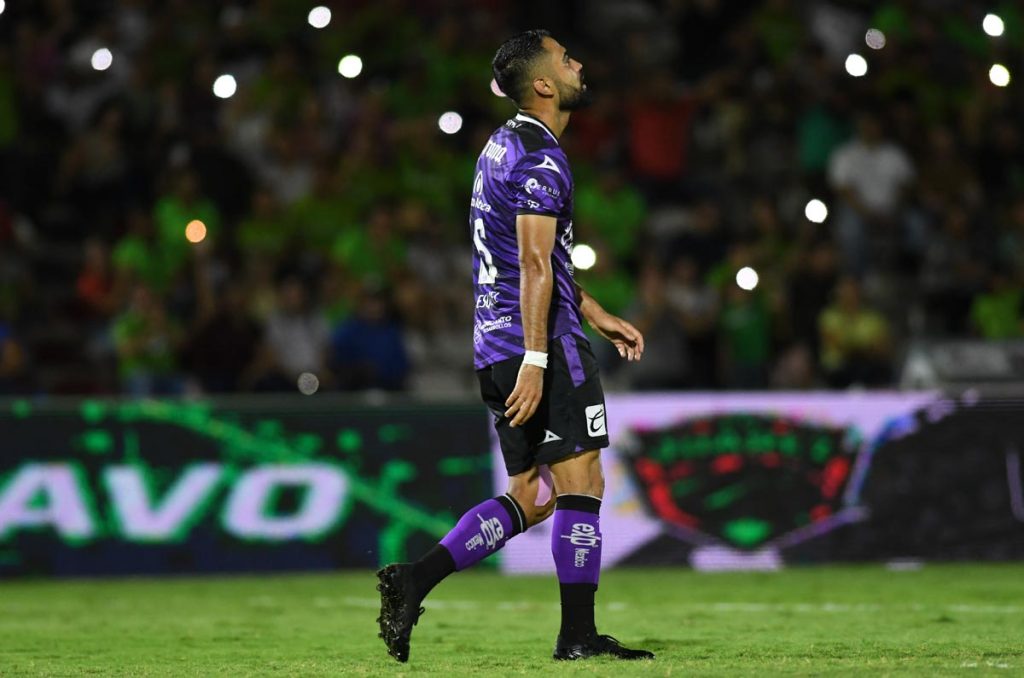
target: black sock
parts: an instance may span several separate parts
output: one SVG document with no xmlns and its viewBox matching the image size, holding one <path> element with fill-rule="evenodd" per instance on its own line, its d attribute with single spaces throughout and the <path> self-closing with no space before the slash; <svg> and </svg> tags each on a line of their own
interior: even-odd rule
<svg viewBox="0 0 1024 678">
<path fill-rule="evenodd" d="M 596 634 L 594 615 L 595 595 L 598 586 L 591 584 L 560 584 L 561 609 L 562 615 L 559 635 L 563 641 L 570 644 L 582 642 Z"/>
<path fill-rule="evenodd" d="M 557 498 L 552 531 L 552 551 L 560 584 L 562 615 L 560 635 L 563 642 L 574 644 L 582 642 L 595 635 L 594 604 L 600 571 L 601 551 L 601 536 L 599 520 L 601 499 L 586 495 L 565 494 Z"/>
<path fill-rule="evenodd" d="M 412 576 L 421 600 L 443 579 L 457 570 L 464 569 L 497 550 L 508 540 L 526 529 L 526 514 L 514 498 L 506 494 L 488 500 L 467 512 L 447 536 L 420 559 L 413 563 Z M 484 516 L 502 524 L 493 543 L 486 542 L 480 533 Z M 463 546 L 472 534 L 481 544 L 468 554 L 463 550 Z M 451 549 L 455 547 L 460 555 L 458 562 Z"/>
<path fill-rule="evenodd" d="M 456 570 L 455 562 L 448 550 L 442 544 L 437 544 L 420 559 L 413 563 L 412 575 L 421 600 L 441 581 Z"/>
</svg>

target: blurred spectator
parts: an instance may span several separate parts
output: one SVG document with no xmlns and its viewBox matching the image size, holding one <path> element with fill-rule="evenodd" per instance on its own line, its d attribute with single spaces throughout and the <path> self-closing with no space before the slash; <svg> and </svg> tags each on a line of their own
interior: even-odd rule
<svg viewBox="0 0 1024 678">
<path fill-rule="evenodd" d="M 469 310 L 462 298 L 455 303 L 456 309 L 444 312 L 452 303 L 430 298 L 430 292 L 416 278 L 409 276 L 398 282 L 395 294 L 396 309 L 402 318 L 401 347 L 394 345 L 384 350 L 391 353 L 390 360 L 397 360 L 399 365 L 403 363 L 402 352 L 407 356 L 409 372 L 403 380 L 414 393 L 427 396 L 449 395 L 463 393 L 477 383 L 472 367 L 465 359 L 466 353 L 472 350 L 471 334 L 466 331 L 468 320 L 463 321 Z M 377 326 L 370 334 L 384 334 L 388 343 L 394 343 L 394 336 Z M 345 340 L 351 343 L 356 337 L 351 335 Z M 467 308 L 460 312 L 459 305 Z"/>
<path fill-rule="evenodd" d="M 185 228 L 192 220 L 200 220 L 206 227 L 206 237 L 214 241 L 220 236 L 220 212 L 216 205 L 206 198 L 202 192 L 197 174 L 189 168 L 176 173 L 171 179 L 171 190 L 156 201 L 153 213 L 153 218 L 161 256 L 166 263 L 169 277 L 173 277 L 185 268 L 190 243 L 185 237 Z"/>
<path fill-rule="evenodd" d="M 764 294 L 741 289 L 736 283 L 724 284 L 724 298 L 719 319 L 718 334 L 724 387 L 739 389 L 760 389 L 767 387 L 772 345 L 772 320 L 769 306 Z"/>
<path fill-rule="evenodd" d="M 697 388 L 713 388 L 716 384 L 716 367 L 718 362 L 717 333 L 719 306 L 719 295 L 715 288 L 701 280 L 699 269 L 695 261 L 688 257 L 679 257 L 671 265 L 666 283 L 666 294 L 668 302 L 678 315 L 685 333 L 691 362 L 688 380 L 690 386 Z"/>
<path fill-rule="evenodd" d="M 577 182 L 574 200 L 576 222 L 588 225 L 589 239 L 597 235 L 608 244 L 618 261 L 625 262 L 636 256 L 636 248 L 646 215 L 645 201 L 637 189 L 626 182 L 621 173 L 611 171 L 603 173 L 593 182 Z"/>
<path fill-rule="evenodd" d="M 396 234 L 393 212 L 385 207 L 378 207 L 370 216 L 369 224 L 365 227 L 352 226 L 343 228 L 335 240 L 331 250 L 332 257 L 336 263 L 343 266 L 358 279 L 365 280 L 374 277 L 393 278 L 402 270 L 406 255 L 406 245 Z"/>
<path fill-rule="evenodd" d="M 882 253 L 892 256 L 896 249 L 907 242 L 905 206 L 908 190 L 915 174 L 913 164 L 904 150 L 884 137 L 880 121 L 872 114 L 862 113 L 857 122 L 857 137 L 836 150 L 830 159 L 829 168 L 830 182 L 841 198 L 837 216 L 837 232 L 846 269 L 854 273 L 866 272 L 869 262 L 868 241 L 882 243 L 889 250 L 883 249 Z"/>
<path fill-rule="evenodd" d="M 100 239 L 91 238 L 85 241 L 83 251 L 83 265 L 75 284 L 77 299 L 85 316 L 90 319 L 108 319 L 116 309 L 117 303 L 114 287 L 114 276 L 108 248 Z"/>
<path fill-rule="evenodd" d="M 685 330 L 680 318 L 668 302 L 664 276 L 657 263 L 649 262 L 641 269 L 638 284 L 638 298 L 626 315 L 644 336 L 645 343 L 644 358 L 639 362 L 625 365 L 625 370 L 633 388 L 640 390 L 670 390 L 686 386 L 690 359 L 687 348 Z"/>
<path fill-rule="evenodd" d="M 639 95 L 628 107 L 629 155 L 633 178 L 654 195 L 662 199 L 676 188 L 686 171 L 689 141 L 689 130 L 694 114 L 694 102 L 681 94 L 679 86 L 672 80 L 669 72 L 663 70 L 648 78 L 643 84 L 643 88 Z"/>
<path fill-rule="evenodd" d="M 182 387 L 176 356 L 182 337 L 182 333 L 176 322 L 168 316 L 165 306 L 147 286 L 139 284 L 132 290 L 129 307 L 113 320 L 113 333 L 117 355 L 119 372 L 125 391 L 133 396 L 172 395 L 181 393 Z"/>
<path fill-rule="evenodd" d="M 353 315 L 333 331 L 331 338 L 332 359 L 331 364 L 337 376 L 339 387 L 344 390 L 377 389 L 392 391 L 401 390 L 405 385 L 408 378 L 409 362 L 403 341 L 401 328 L 395 317 L 387 293 L 382 289 L 366 286 L 361 293 Z"/>
<path fill-rule="evenodd" d="M 831 242 L 821 239 L 815 239 L 810 242 L 801 243 L 796 253 L 787 291 L 789 323 L 792 341 L 808 347 L 816 364 L 820 352 L 819 317 L 829 303 L 838 278 L 838 254 Z"/>
<path fill-rule="evenodd" d="M 969 215 L 962 207 L 950 207 L 945 214 L 941 230 L 929 239 L 922 265 L 921 280 L 929 331 L 944 336 L 964 335 L 968 332 L 968 315 L 973 297 L 985 287 L 986 273 L 984 263 L 987 259 L 987 247 L 978 236 L 979 226 L 969 223 Z"/>
<path fill-rule="evenodd" d="M 205 256 L 200 256 L 196 263 L 196 286 L 198 294 L 198 315 L 196 323 L 185 343 L 182 352 L 183 362 L 197 379 L 202 390 L 207 393 L 225 393 L 239 390 L 244 376 L 256 358 L 262 338 L 262 328 L 249 314 L 246 307 L 246 291 L 242 283 L 235 281 L 225 282 L 218 296 L 216 292 L 211 269 Z"/>
<path fill-rule="evenodd" d="M 264 344 L 254 365 L 248 371 L 242 382 L 259 390 L 274 391 L 291 390 L 295 388 L 297 379 L 304 371 L 316 375 L 321 384 L 327 385 L 332 381 L 327 362 L 330 337 L 330 331 L 322 311 L 312 303 L 306 284 L 296 276 L 290 276 L 283 279 L 279 286 L 278 297 L 278 308 L 267 317 L 264 330 Z"/>
<path fill-rule="evenodd" d="M 284 226 L 282 212 L 272 192 L 262 187 L 253 192 L 251 211 L 239 224 L 237 238 L 238 244 L 244 252 L 244 257 L 276 261 L 284 254 L 289 240 L 294 234 L 289 232 Z"/>
<path fill-rule="evenodd" d="M 728 242 L 727 235 L 723 230 L 721 206 L 710 200 L 704 200 L 697 204 L 691 212 L 689 229 L 670 244 L 669 256 L 673 258 L 684 256 L 694 259 L 702 275 L 721 262 L 726 253 Z"/>
<path fill-rule="evenodd" d="M 6 395 L 22 393 L 26 391 L 27 370 L 28 364 L 23 345 L 17 338 L 12 325 L 0 316 L 0 394 Z"/>
<path fill-rule="evenodd" d="M 990 276 L 987 289 L 975 297 L 970 308 L 970 317 L 974 329 L 982 338 L 990 340 L 1002 340 L 1024 337 L 1024 292 L 1020 284 L 1016 284 L 1003 272 L 995 271 Z"/>
<path fill-rule="evenodd" d="M 821 362 L 827 383 L 834 388 L 844 388 L 852 385 L 875 386 L 885 384 L 891 377 L 891 335 L 889 326 L 882 314 L 864 305 L 860 285 L 853 277 L 846 277 L 839 281 L 835 289 L 834 303 L 825 309 L 818 318 L 821 337 Z"/>
</svg>

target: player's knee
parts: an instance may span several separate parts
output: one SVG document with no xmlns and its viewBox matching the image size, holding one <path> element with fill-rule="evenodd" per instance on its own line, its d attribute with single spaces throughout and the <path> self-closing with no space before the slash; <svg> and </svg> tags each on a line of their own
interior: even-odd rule
<svg viewBox="0 0 1024 678">
<path fill-rule="evenodd" d="M 556 481 L 556 490 L 559 495 L 573 494 L 586 495 L 602 498 L 604 489 L 604 480 L 599 463 L 588 468 L 584 467 L 578 469 L 574 469 L 567 473 L 563 473 Z"/>
</svg>

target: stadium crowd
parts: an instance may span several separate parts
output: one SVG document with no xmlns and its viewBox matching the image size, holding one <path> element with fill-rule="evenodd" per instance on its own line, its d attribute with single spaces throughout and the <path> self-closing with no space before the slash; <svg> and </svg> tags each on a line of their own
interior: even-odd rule
<svg viewBox="0 0 1024 678">
<path fill-rule="evenodd" d="M 619 0 L 555 3 L 338 1 L 322 31 L 306 22 L 310 6 L 289 0 L 206 3 L 180 0 L 6 2 L 0 15 L 0 394 L 93 393 L 167 394 L 294 390 L 300 373 L 316 374 L 321 390 L 385 390 L 447 395 L 473 390 L 471 244 L 467 216 L 473 165 L 487 135 L 514 111 L 491 87 L 490 59 L 501 40 L 517 29 L 547 26 L 582 60 L 595 104 L 573 117 L 563 142 L 575 170 L 575 241 L 594 247 L 597 263 L 576 277 L 608 310 L 633 320 L 648 339 L 644 361 L 628 366 L 602 352 L 613 389 L 804 388 L 890 385 L 906 342 L 924 336 L 1000 339 L 1024 336 L 1024 146 L 1021 139 L 1022 89 L 990 84 L 988 67 L 997 62 L 1024 73 L 1024 11 L 1013 1 L 992 8 L 1006 23 L 1003 37 L 986 36 L 976 2 L 902 0 L 856 5 L 829 1 Z M 338 59 L 359 54 L 364 68 L 353 79 L 339 75 Z M 843 64 L 854 51 L 867 58 L 867 75 L 852 78 Z M 221 73 L 234 76 L 238 91 L 220 99 L 211 88 Z M 443 111 L 459 112 L 462 128 L 448 135 L 437 124 Z M 877 51 L 864 44 L 868 27 L 880 29 L 887 43 Z M 745 266 L 757 272 L 757 286 L 744 290 L 735 280 Z M 206 229 L 200 243 L 185 239 L 186 226 L 198 219 Z"/>
</svg>

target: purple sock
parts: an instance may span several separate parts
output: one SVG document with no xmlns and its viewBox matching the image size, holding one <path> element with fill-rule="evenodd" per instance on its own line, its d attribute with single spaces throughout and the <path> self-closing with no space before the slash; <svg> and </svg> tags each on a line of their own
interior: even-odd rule
<svg viewBox="0 0 1024 678">
<path fill-rule="evenodd" d="M 457 571 L 465 569 L 499 550 L 510 538 L 525 530 L 525 516 L 517 502 L 507 495 L 502 496 L 485 501 L 464 514 L 453 529 L 439 542 L 450 554 Z"/>
<path fill-rule="evenodd" d="M 584 495 L 562 495 L 557 498 L 554 515 L 551 547 L 560 586 L 562 609 L 562 620 L 560 635 L 566 642 L 581 642 L 596 633 L 594 621 L 594 598 L 599 580 L 601 555 L 601 536 L 599 515 L 601 499 Z"/>
</svg>

